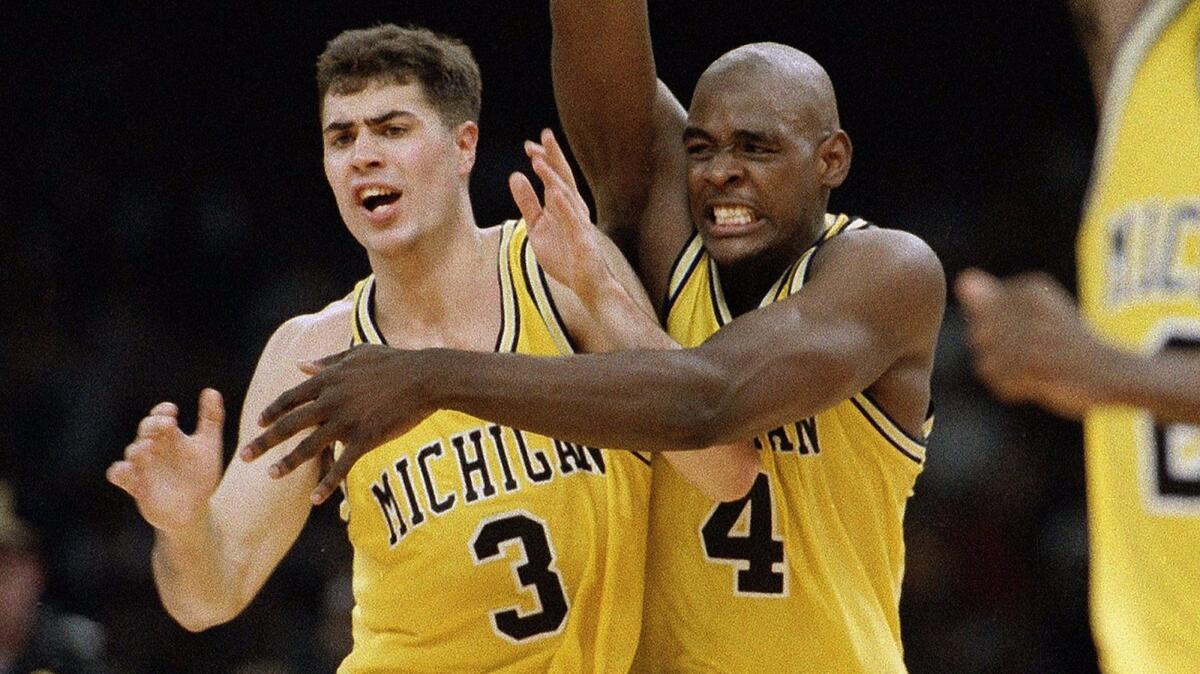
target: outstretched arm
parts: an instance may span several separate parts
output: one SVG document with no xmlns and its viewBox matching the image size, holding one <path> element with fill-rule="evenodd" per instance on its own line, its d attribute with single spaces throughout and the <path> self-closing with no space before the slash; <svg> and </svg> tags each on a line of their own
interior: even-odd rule
<svg viewBox="0 0 1200 674">
<path fill-rule="evenodd" d="M 1200 424 L 1200 352 L 1170 349 L 1148 356 L 1119 349 L 1099 339 L 1081 319 L 1067 292 L 1051 277 L 1043 273 L 1026 274 L 1002 281 L 975 269 L 960 275 L 955 288 L 969 321 L 969 340 L 974 352 L 976 373 L 999 398 L 1007 402 L 1032 402 L 1063 416 L 1078 418 L 1089 408 L 1102 405 L 1123 405 L 1147 409 L 1159 420 Z"/>
<path fill-rule="evenodd" d="M 272 426 L 242 451 L 252 457 L 302 429 L 315 425 L 316 446 L 338 438 L 347 444 L 347 456 L 405 432 L 435 408 L 455 409 L 512 426 L 585 444 L 659 450 L 699 448 L 744 440 L 779 425 L 811 416 L 871 386 L 893 367 L 929 367 L 946 293 L 940 264 L 927 246 L 914 237 L 892 230 L 867 230 L 843 235 L 825 244 L 815 260 L 812 278 L 797 295 L 737 318 L 697 348 L 626 351 L 552 359 L 509 354 L 472 353 L 447 350 L 401 351 L 384 348 L 354 349 L 309 367 L 314 376 L 282 396 L 267 409 L 261 422 Z M 349 429 L 349 418 L 380 418 L 374 429 Z M 347 466 L 335 466 L 318 490 L 327 492 Z M 289 456 L 282 461 L 285 470 L 304 460 L 305 456 Z"/>
</svg>

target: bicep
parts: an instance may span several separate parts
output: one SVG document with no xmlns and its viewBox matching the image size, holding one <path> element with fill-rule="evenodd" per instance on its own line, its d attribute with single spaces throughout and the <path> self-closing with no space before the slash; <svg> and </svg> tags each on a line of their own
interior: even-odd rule
<svg viewBox="0 0 1200 674">
<path fill-rule="evenodd" d="M 793 296 L 741 316 L 714 334 L 696 353 L 729 380 L 723 391 L 725 423 L 745 424 L 734 436 L 755 434 L 761 430 L 815 414 L 870 387 L 895 365 L 907 358 L 931 359 L 945 296 L 940 264 L 923 243 L 899 250 L 891 240 L 865 242 L 860 240 L 831 247 L 820 268 L 815 268 L 809 281 Z"/>
</svg>

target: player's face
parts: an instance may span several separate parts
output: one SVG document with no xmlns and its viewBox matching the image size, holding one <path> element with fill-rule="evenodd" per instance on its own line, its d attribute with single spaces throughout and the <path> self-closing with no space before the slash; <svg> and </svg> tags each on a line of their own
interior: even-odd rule
<svg viewBox="0 0 1200 674">
<path fill-rule="evenodd" d="M 811 242 L 813 224 L 823 217 L 827 193 L 818 174 L 821 168 L 817 150 L 822 140 L 819 134 L 804 129 L 804 115 L 787 102 L 795 97 L 768 79 L 724 74 L 705 78 L 698 84 L 690 110 L 684 140 L 688 161 L 688 185 L 691 216 L 704 241 L 706 249 L 718 264 L 727 265 L 747 261 L 768 253 L 794 254 Z"/>
<path fill-rule="evenodd" d="M 357 93 L 325 96 L 322 115 L 324 167 L 342 217 L 352 234 L 368 251 L 386 255 L 397 252 L 449 219 L 458 217 L 474 155 L 475 126 L 471 121 L 450 129 L 426 99 L 422 85 L 416 82 L 408 84 L 375 84 Z"/>
</svg>

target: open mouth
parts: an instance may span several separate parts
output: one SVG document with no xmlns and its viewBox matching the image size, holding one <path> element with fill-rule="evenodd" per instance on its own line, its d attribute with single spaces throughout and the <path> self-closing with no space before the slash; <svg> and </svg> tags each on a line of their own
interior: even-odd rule
<svg viewBox="0 0 1200 674">
<path fill-rule="evenodd" d="M 710 207 L 709 214 L 714 224 L 714 228 L 718 230 L 737 230 L 752 224 L 758 219 L 758 215 L 751 207 L 739 205 L 715 205 Z"/>
<path fill-rule="evenodd" d="M 363 207 L 370 212 L 374 212 L 381 208 L 396 202 L 400 197 L 402 193 L 387 188 L 379 187 L 371 187 L 363 190 L 359 196 L 360 202 Z"/>
</svg>

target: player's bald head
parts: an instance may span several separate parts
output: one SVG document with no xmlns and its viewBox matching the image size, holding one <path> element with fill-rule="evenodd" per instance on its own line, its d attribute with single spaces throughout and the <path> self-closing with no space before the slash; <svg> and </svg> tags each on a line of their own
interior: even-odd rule
<svg viewBox="0 0 1200 674">
<path fill-rule="evenodd" d="M 701 76 L 696 88 L 696 96 L 700 96 L 712 89 L 730 89 L 742 91 L 748 96 L 759 97 L 781 113 L 805 123 L 815 125 L 817 131 L 831 132 L 839 128 L 837 106 L 832 82 L 823 67 L 809 55 L 795 48 L 778 43 L 765 42 L 744 45 L 727 52 L 711 64 Z"/>
</svg>

